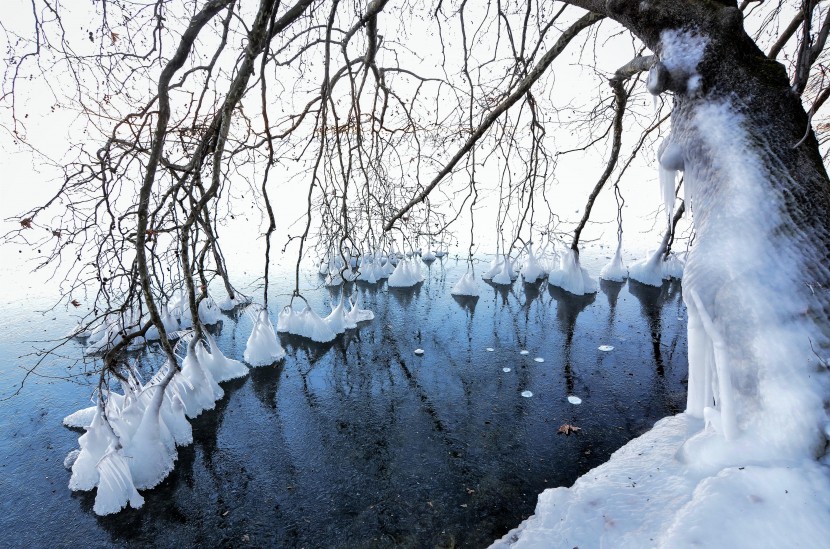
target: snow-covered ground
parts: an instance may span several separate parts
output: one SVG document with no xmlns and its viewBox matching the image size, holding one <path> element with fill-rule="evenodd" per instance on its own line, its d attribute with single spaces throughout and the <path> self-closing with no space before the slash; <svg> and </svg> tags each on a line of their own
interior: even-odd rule
<svg viewBox="0 0 830 549">
<path fill-rule="evenodd" d="M 826 547 L 830 536 L 830 469 L 810 459 L 725 467 L 699 462 L 689 462 L 684 457 L 684 443 L 703 428 L 703 421 L 682 413 L 658 422 L 651 431 L 633 440 L 613 454 L 610 460 L 579 478 L 572 487 L 548 489 L 540 495 L 535 514 L 494 544 L 493 548 L 577 547 L 581 548 L 708 547 L 741 548 Z"/>
</svg>

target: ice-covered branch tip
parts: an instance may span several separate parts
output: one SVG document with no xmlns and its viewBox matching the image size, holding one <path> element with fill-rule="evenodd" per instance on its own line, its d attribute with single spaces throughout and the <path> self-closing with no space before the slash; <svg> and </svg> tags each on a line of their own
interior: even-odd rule
<svg viewBox="0 0 830 549">
<path fill-rule="evenodd" d="M 537 65 L 519 82 L 514 91 L 502 101 L 486 116 L 484 120 L 472 133 L 462 146 L 430 182 L 427 186 L 389 219 L 384 225 L 384 231 L 390 231 L 398 220 L 405 216 L 412 208 L 424 201 L 440 182 L 453 170 L 457 163 L 469 153 L 486 133 L 496 120 L 529 91 L 532 86 L 545 72 L 550 65 L 564 50 L 573 38 L 586 28 L 602 20 L 605 16 L 594 13 L 587 13 L 564 31 L 555 44 L 542 57 Z"/>
</svg>

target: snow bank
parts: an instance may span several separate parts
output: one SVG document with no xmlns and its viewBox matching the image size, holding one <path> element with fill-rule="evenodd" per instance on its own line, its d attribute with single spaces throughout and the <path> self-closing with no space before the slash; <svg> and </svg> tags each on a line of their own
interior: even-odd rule
<svg viewBox="0 0 830 549">
<path fill-rule="evenodd" d="M 785 466 L 773 463 L 721 468 L 685 463 L 677 458 L 686 440 L 704 426 L 702 421 L 684 413 L 660 421 L 649 432 L 630 442 L 612 455 L 610 460 L 580 477 L 571 488 L 547 489 L 539 497 L 535 514 L 494 544 L 493 548 L 603 547 L 626 548 L 657 547 L 728 547 L 733 548 L 822 547 L 830 538 L 830 522 L 826 518 L 830 505 L 830 478 L 826 467 L 807 461 Z"/>
</svg>

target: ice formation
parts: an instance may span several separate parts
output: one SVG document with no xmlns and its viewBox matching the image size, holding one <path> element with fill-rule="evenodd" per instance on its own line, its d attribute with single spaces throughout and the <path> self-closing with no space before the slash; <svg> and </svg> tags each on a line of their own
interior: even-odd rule
<svg viewBox="0 0 830 549">
<path fill-rule="evenodd" d="M 65 425 L 85 428 L 86 432 L 78 439 L 80 448 L 69 453 L 64 464 L 71 469 L 70 490 L 89 490 L 97 488 L 94 510 L 99 515 L 116 513 L 126 506 L 141 507 L 143 499 L 136 489 L 149 489 L 159 484 L 173 469 L 178 446 L 192 443 L 192 429 L 187 417 L 195 417 L 203 411 L 214 407 L 214 402 L 225 395 L 215 379 L 226 380 L 246 374 L 248 369 L 239 362 L 225 358 L 209 333 L 204 334 L 211 352 L 190 333 L 186 338 L 187 352 L 180 371 L 172 371 L 169 362 L 160 368 L 147 384 L 143 385 L 136 372 L 130 370 L 121 381 L 123 394 L 107 390 L 95 406 L 83 409 L 65 418 Z"/>
<path fill-rule="evenodd" d="M 621 243 L 618 243 L 614 257 L 608 264 L 603 267 L 600 273 L 600 278 L 604 280 L 616 282 L 623 282 L 628 276 L 628 270 L 623 263 L 621 255 Z"/>
<path fill-rule="evenodd" d="M 531 246 L 528 246 L 525 261 L 520 273 L 526 282 L 533 283 L 545 276 L 545 271 L 533 251 Z"/>
<path fill-rule="evenodd" d="M 411 287 L 425 280 L 421 268 L 421 261 L 409 259 L 404 259 L 399 261 L 393 273 L 388 278 L 387 283 L 389 287 Z"/>
<path fill-rule="evenodd" d="M 511 371 L 511 368 L 507 367 L 505 367 L 501 370 L 506 373 L 507 373 Z"/>
<path fill-rule="evenodd" d="M 501 262 L 499 272 L 494 275 L 491 280 L 493 284 L 500 285 L 511 285 L 514 279 L 513 264 L 508 256 L 504 256 Z"/>
<path fill-rule="evenodd" d="M 146 389 L 147 393 L 152 395 L 144 408 L 140 422 L 135 432 L 129 439 L 123 450 L 124 456 L 128 458 L 128 462 L 133 485 L 138 489 L 146 489 L 153 488 L 165 478 L 173 469 L 176 456 L 175 444 L 166 426 L 161 419 L 160 411 L 164 398 L 164 387 L 160 385 L 155 385 Z"/>
<path fill-rule="evenodd" d="M 334 322 L 334 320 L 325 320 L 308 307 L 297 309 L 290 305 L 284 307 L 278 318 L 277 329 L 280 332 L 288 333 L 309 339 L 319 343 L 325 343 L 334 340 L 337 334 L 332 328 L 329 322 Z"/>
<path fill-rule="evenodd" d="M 535 359 L 534 357 L 534 361 L 538 363 L 543 363 L 545 361 L 544 358 L 540 357 L 536 357 Z"/>
<path fill-rule="evenodd" d="M 429 250 L 423 252 L 421 256 L 422 261 L 425 262 L 430 262 L 435 261 L 436 257 L 436 254 Z"/>
<path fill-rule="evenodd" d="M 575 295 L 582 295 L 596 293 L 598 289 L 598 283 L 579 264 L 578 257 L 570 250 L 565 250 L 559 257 L 559 264 L 558 268 L 551 270 L 548 276 L 548 283 Z"/>
<path fill-rule="evenodd" d="M 614 348 L 613 346 L 609 345 L 600 345 L 597 349 L 604 352 L 608 352 L 613 350 Z"/>
<path fill-rule="evenodd" d="M 280 344 L 278 340 L 269 316 L 266 309 L 262 309 L 257 315 L 251 334 L 247 341 L 246 348 L 243 355 L 244 361 L 253 366 L 268 366 L 282 359 L 285 355 L 285 351 Z M 282 313 L 280 316 L 280 322 L 282 318 Z"/>
<path fill-rule="evenodd" d="M 355 328 L 359 322 L 366 322 L 374 319 L 374 312 L 368 309 L 362 309 L 360 305 L 359 295 L 353 303 L 351 299 L 349 299 L 350 309 L 346 316 L 349 328 Z"/>
<path fill-rule="evenodd" d="M 468 270 L 456 283 L 453 287 L 451 293 L 453 295 L 459 296 L 478 297 L 480 294 L 479 283 L 475 276 L 474 270 Z"/>
<path fill-rule="evenodd" d="M 241 362 L 237 360 L 230 359 L 224 356 L 213 337 L 210 333 L 205 332 L 204 335 L 209 347 L 209 351 L 202 345 L 196 347 L 197 357 L 200 362 L 211 374 L 217 382 L 222 382 L 241 377 L 243 377 L 249 373 L 248 367 Z"/>
<path fill-rule="evenodd" d="M 706 43 L 689 31 L 663 32 L 662 62 L 689 96 L 676 103 L 672 121 L 671 141 L 682 153 L 686 199 L 693 212 L 696 240 L 685 261 L 683 297 L 688 311 L 689 372 L 686 412 L 659 421 L 651 430 L 615 452 L 609 461 L 579 478 L 572 487 L 547 490 L 540 495 L 535 515 L 497 542 L 494 547 L 820 547 L 830 539 L 830 470 L 826 447 L 830 432 L 826 402 L 830 387 L 827 366 L 816 353 L 827 350 L 827 234 L 822 222 L 814 222 L 810 215 L 825 208 L 804 197 L 818 191 L 826 201 L 825 179 L 806 164 L 794 170 L 792 152 L 767 145 L 765 132 L 770 127 L 754 128 L 756 114 L 726 99 L 705 100 L 697 96 L 699 82 L 694 67 Z M 654 282 L 662 282 L 663 271 L 651 265 L 649 273 Z"/>
<path fill-rule="evenodd" d="M 219 302 L 217 305 L 221 311 L 227 312 L 232 310 L 239 306 L 247 305 L 251 303 L 251 299 L 248 297 L 236 292 L 233 299 L 229 297 Z"/>
<path fill-rule="evenodd" d="M 521 392 L 521 396 L 527 398 L 531 398 L 533 395 L 532 391 L 526 390 Z"/>
<path fill-rule="evenodd" d="M 220 309 L 212 298 L 209 295 L 200 301 L 198 307 L 198 312 L 199 320 L 205 325 L 211 325 L 215 324 L 221 320 L 222 316 Z"/>
<path fill-rule="evenodd" d="M 569 403 L 574 405 L 578 405 L 582 403 L 582 399 L 578 397 L 573 395 L 568 395 L 567 399 Z"/>
<path fill-rule="evenodd" d="M 116 513 L 128 505 L 138 509 L 143 505 L 144 499 L 137 491 L 133 483 L 129 467 L 128 460 L 120 449 L 113 444 L 97 464 L 97 469 L 100 475 L 100 481 L 96 495 L 93 510 L 97 515 L 106 515 Z"/>
<path fill-rule="evenodd" d="M 419 355 L 419 356 L 424 354 L 424 350 L 420 348 L 418 348 L 414 350 L 414 354 Z"/>
<path fill-rule="evenodd" d="M 88 428 L 91 424 L 97 411 L 97 406 L 90 406 L 90 407 L 79 410 L 67 416 L 63 420 L 63 424 L 68 427 L 77 428 Z"/>
<path fill-rule="evenodd" d="M 116 438 L 103 416 L 103 407 L 96 407 L 96 413 L 86 432 L 78 440 L 80 447 L 80 451 L 72 466 L 72 472 L 69 483 L 69 488 L 74 491 L 79 490 L 85 491 L 95 488 L 99 480 L 97 465 L 99 461 L 107 452 L 112 444 L 116 442 Z"/>
</svg>

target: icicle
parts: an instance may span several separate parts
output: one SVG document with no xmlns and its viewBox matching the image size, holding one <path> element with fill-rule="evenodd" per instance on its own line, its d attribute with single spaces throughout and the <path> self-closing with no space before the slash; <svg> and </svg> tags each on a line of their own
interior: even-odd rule
<svg viewBox="0 0 830 549">
<path fill-rule="evenodd" d="M 128 504 L 134 508 L 139 508 L 144 504 L 144 499 L 137 491 L 134 485 L 127 460 L 120 449 L 114 443 L 96 465 L 100 477 L 93 510 L 98 515 L 105 515 L 117 513 Z"/>
</svg>

